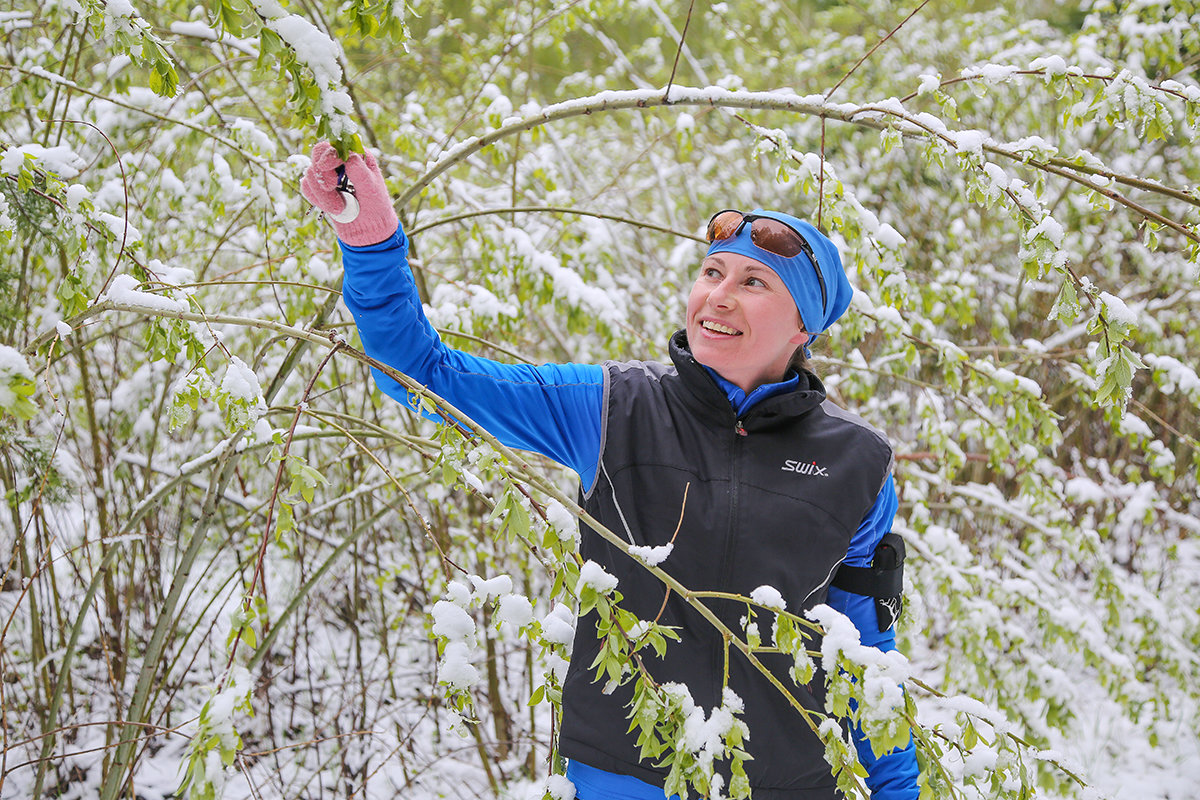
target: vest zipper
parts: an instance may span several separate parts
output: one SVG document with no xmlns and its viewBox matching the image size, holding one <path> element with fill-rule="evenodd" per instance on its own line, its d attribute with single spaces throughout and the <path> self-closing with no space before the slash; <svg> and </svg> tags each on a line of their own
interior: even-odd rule
<svg viewBox="0 0 1200 800">
<path fill-rule="evenodd" d="M 739 538 L 738 526 L 740 493 L 739 488 L 743 455 L 743 438 L 748 435 L 740 418 L 733 427 L 736 435 L 732 443 L 728 518 L 721 571 L 720 590 L 728 592 L 732 590 L 732 564 Z M 719 704 L 721 695 L 720 683 L 724 668 L 723 643 L 718 640 L 713 656 L 714 696 Z"/>
</svg>

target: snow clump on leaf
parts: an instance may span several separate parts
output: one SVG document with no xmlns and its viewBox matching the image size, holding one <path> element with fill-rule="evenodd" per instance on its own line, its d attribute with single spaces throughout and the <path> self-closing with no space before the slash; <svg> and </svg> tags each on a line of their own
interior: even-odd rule
<svg viewBox="0 0 1200 800">
<path fill-rule="evenodd" d="M 578 591 L 582 591 L 584 587 L 591 587 L 600 594 L 607 595 L 617 587 L 618 579 L 604 570 L 602 566 L 590 560 L 584 564 L 580 570 Z"/>
<path fill-rule="evenodd" d="M 468 613 L 456 604 L 440 599 L 432 608 L 430 613 L 434 620 L 432 631 L 439 636 L 443 636 L 452 641 L 466 641 L 474 638 L 476 630 L 474 621 Z"/>
<path fill-rule="evenodd" d="M 442 660 L 439 666 L 439 680 L 455 690 L 460 691 L 468 689 L 480 680 L 479 671 L 471 664 L 469 659 L 470 651 L 468 645 L 463 642 L 452 642 L 446 646 Z"/>
<path fill-rule="evenodd" d="M 546 780 L 546 793 L 554 800 L 574 800 L 576 793 L 576 786 L 568 779 L 562 775 L 549 775 Z"/>
<path fill-rule="evenodd" d="M 558 604 L 542 619 L 543 639 L 552 643 L 567 645 L 572 643 L 575 631 L 574 622 L 574 616 L 570 608 L 565 604 Z"/>
<path fill-rule="evenodd" d="M 551 498 L 547 503 L 545 509 L 547 521 L 557 534 L 560 540 L 565 541 L 574 540 L 578 545 L 578 526 L 575 518 L 564 504 Z"/>
<path fill-rule="evenodd" d="M 526 626 L 532 622 L 534 618 L 532 603 L 525 596 L 514 594 L 509 594 L 500 598 L 497 610 L 497 617 L 501 623 L 508 624 L 518 629 Z"/>
<path fill-rule="evenodd" d="M 780 611 L 786 610 L 786 602 L 780 592 L 773 587 L 766 585 L 758 587 L 751 592 L 750 599 L 756 603 L 765 607 Z"/>
<path fill-rule="evenodd" d="M 476 598 L 485 601 L 503 596 L 511 593 L 513 588 L 512 579 L 507 575 L 502 575 L 486 580 L 478 576 L 472 575 L 470 579 Z"/>
<path fill-rule="evenodd" d="M 232 356 L 221 383 L 221 390 L 232 397 L 244 400 L 248 403 L 260 407 L 264 413 L 266 409 L 260 384 L 254 371 L 244 362 L 236 356 Z"/>
<path fill-rule="evenodd" d="M 115 277 L 111 282 L 107 291 L 98 298 L 101 302 L 107 300 L 120 305 L 131 306 L 157 311 L 176 312 L 188 311 L 187 304 L 182 301 L 156 294 L 140 291 L 140 281 L 132 275 L 123 274 Z"/>
<path fill-rule="evenodd" d="M 669 543 L 659 546 L 630 546 L 629 550 L 630 554 L 648 566 L 656 566 L 664 561 L 671 553 L 673 549 L 673 543 Z"/>
</svg>

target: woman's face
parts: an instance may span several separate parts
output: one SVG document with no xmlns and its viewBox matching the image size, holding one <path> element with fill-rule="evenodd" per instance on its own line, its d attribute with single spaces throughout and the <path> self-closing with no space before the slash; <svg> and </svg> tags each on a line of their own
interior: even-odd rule
<svg viewBox="0 0 1200 800">
<path fill-rule="evenodd" d="M 689 345 L 695 358 L 747 392 L 762 384 L 782 380 L 795 348 L 809 340 L 792 297 L 776 272 L 755 260 L 737 253 L 721 252 L 705 257 L 688 299 L 686 329 Z"/>
</svg>

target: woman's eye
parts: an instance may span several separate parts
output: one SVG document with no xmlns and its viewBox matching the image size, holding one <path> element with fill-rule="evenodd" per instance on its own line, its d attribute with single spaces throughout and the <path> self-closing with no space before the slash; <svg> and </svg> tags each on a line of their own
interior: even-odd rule
<svg viewBox="0 0 1200 800">
<path fill-rule="evenodd" d="M 747 280 L 747 285 L 757 287 L 766 287 L 765 282 L 758 278 L 751 278 Z"/>
</svg>

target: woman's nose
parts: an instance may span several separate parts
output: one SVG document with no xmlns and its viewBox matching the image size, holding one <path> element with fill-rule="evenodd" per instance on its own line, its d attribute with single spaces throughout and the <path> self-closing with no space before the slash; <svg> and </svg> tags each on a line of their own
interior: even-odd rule
<svg viewBox="0 0 1200 800">
<path fill-rule="evenodd" d="M 707 298 L 707 302 L 714 307 L 719 308 L 728 308 L 733 306 L 735 302 L 733 288 L 727 277 L 718 283 L 710 292 Z"/>
</svg>

